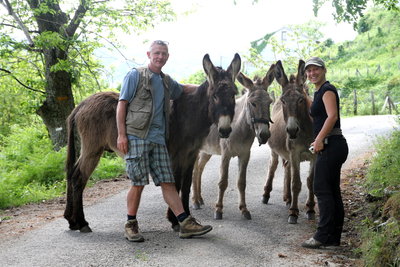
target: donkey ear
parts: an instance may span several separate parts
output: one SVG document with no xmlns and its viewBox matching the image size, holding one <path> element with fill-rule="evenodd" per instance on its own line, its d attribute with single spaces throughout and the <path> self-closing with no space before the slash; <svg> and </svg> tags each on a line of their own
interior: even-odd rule
<svg viewBox="0 0 400 267">
<path fill-rule="evenodd" d="M 283 89 L 288 83 L 288 79 L 284 71 L 281 61 L 280 60 L 276 63 L 275 68 L 275 72 L 274 70 L 275 77 L 277 81 L 282 87 Z"/>
<path fill-rule="evenodd" d="M 227 70 L 227 72 L 231 75 L 233 83 L 235 81 L 238 74 L 241 68 L 241 59 L 239 55 L 239 54 L 236 53 L 233 60 L 232 61 Z"/>
<path fill-rule="evenodd" d="M 297 75 L 296 80 L 297 85 L 302 86 L 303 86 L 306 81 L 307 77 L 306 78 L 305 67 L 305 63 L 304 61 L 300 59 L 299 62 L 298 67 L 298 71 Z"/>
<path fill-rule="evenodd" d="M 203 68 L 207 76 L 208 81 L 210 85 L 214 84 L 216 79 L 217 79 L 218 73 L 217 69 L 216 68 L 211 61 L 209 56 L 207 53 L 203 58 Z"/>
<path fill-rule="evenodd" d="M 273 81 L 275 76 L 274 77 L 275 73 L 275 64 L 272 64 L 270 67 L 270 68 L 266 74 L 266 75 L 263 80 L 262 82 L 266 88 L 266 91 L 270 85 Z"/>
<path fill-rule="evenodd" d="M 253 81 L 241 72 L 240 71 L 237 77 L 237 79 L 246 89 L 250 90 L 254 88 L 254 84 Z"/>
</svg>

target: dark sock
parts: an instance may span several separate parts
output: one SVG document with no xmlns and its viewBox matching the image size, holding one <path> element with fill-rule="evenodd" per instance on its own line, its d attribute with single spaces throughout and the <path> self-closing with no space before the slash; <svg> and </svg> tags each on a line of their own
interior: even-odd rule
<svg viewBox="0 0 400 267">
<path fill-rule="evenodd" d="M 136 219 L 136 215 L 127 215 L 127 220 L 132 220 Z"/>
<path fill-rule="evenodd" d="M 189 216 L 185 213 L 187 212 L 184 212 L 180 214 L 177 216 L 177 218 L 179 222 L 182 222 Z"/>
</svg>

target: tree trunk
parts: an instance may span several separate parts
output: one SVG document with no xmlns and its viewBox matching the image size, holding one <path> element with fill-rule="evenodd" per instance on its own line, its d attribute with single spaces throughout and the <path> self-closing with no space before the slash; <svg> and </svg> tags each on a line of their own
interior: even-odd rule
<svg viewBox="0 0 400 267">
<path fill-rule="evenodd" d="M 51 49 L 46 49 L 45 54 L 45 63 L 46 67 L 45 71 L 46 81 L 46 100 L 37 111 L 38 115 L 42 118 L 44 123 L 46 126 L 55 149 L 58 150 L 67 144 L 67 135 L 66 120 L 68 116 L 74 108 L 74 98 L 72 93 L 71 78 L 70 72 L 62 71 L 56 71 L 54 72 L 50 71 L 51 67 L 57 63 L 59 59 L 63 60 L 67 59 L 67 53 L 57 48 L 53 48 Z"/>
<path fill-rule="evenodd" d="M 42 105 L 36 112 L 42 119 L 47 128 L 51 140 L 56 151 L 67 144 L 67 135 L 66 120 L 74 107 L 74 99 L 72 91 L 72 87 L 71 74 L 64 70 L 52 70 L 50 69 L 61 60 L 68 60 L 68 45 L 63 46 L 43 47 L 42 52 L 44 56 L 46 87 L 46 99 Z M 38 8 L 43 4 L 47 5 L 49 9 L 55 12 L 38 12 L 35 17 L 38 27 L 39 33 L 51 32 L 58 33 L 63 39 L 67 40 L 73 36 L 80 22 L 79 18 L 85 14 L 86 10 L 85 1 L 82 1 L 76 11 L 74 18 L 70 22 L 67 15 L 60 8 L 58 1 L 44 0 L 46 1 L 31 0 L 27 0 L 33 11 Z"/>
</svg>

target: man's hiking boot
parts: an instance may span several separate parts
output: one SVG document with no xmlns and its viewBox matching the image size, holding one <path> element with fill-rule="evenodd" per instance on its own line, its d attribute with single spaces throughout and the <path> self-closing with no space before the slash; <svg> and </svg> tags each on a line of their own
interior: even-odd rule
<svg viewBox="0 0 400 267">
<path fill-rule="evenodd" d="M 142 242 L 144 241 L 144 237 L 139 233 L 138 221 L 135 219 L 131 220 L 128 220 L 125 224 L 125 236 L 128 241 L 133 242 Z"/>
<path fill-rule="evenodd" d="M 212 226 L 208 225 L 203 226 L 196 221 L 196 219 L 191 216 L 188 216 L 184 221 L 180 223 L 180 232 L 179 237 L 182 238 L 190 238 L 194 236 L 198 236 L 203 235 L 211 231 L 212 230 Z"/>
</svg>

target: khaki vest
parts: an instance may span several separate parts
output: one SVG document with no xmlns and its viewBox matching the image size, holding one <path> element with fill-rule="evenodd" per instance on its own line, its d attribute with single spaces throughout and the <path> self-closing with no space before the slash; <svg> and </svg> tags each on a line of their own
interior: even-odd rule
<svg viewBox="0 0 400 267">
<path fill-rule="evenodd" d="M 126 124 L 127 134 L 136 136 L 143 139 L 147 137 L 155 109 L 153 102 L 154 89 L 151 85 L 151 76 L 154 74 L 146 67 L 141 68 L 137 68 L 139 75 L 139 81 L 133 100 L 128 104 L 126 120 Z M 170 105 L 170 76 L 161 72 L 161 75 L 164 87 L 164 113 L 166 129 L 165 137 L 168 138 Z"/>
</svg>

